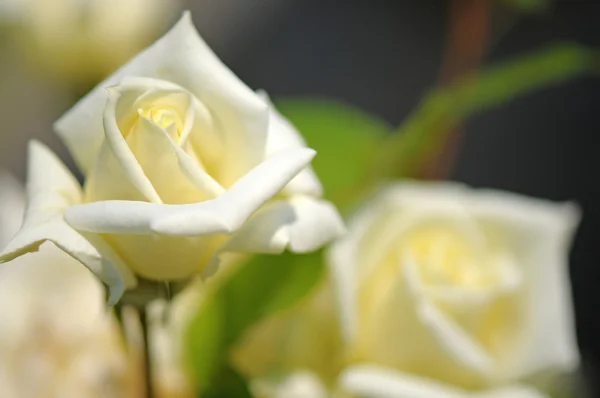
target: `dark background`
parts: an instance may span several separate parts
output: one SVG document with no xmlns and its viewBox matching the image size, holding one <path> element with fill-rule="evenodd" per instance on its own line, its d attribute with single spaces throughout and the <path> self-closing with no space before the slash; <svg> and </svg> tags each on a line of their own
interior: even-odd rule
<svg viewBox="0 0 600 398">
<path fill-rule="evenodd" d="M 449 2 L 440 0 L 403 1 L 399 0 L 299 0 L 270 16 L 269 22 L 249 35 L 239 35 L 235 45 L 214 49 L 240 78 L 254 88 L 264 88 L 275 97 L 320 95 L 354 104 L 399 125 L 418 103 L 423 94 L 436 84 L 445 44 Z M 597 310 L 600 303 L 600 152 L 597 137 L 600 133 L 600 80 L 588 76 L 528 94 L 468 121 L 451 178 L 482 187 L 493 187 L 556 200 L 574 199 L 581 204 L 585 215 L 574 245 L 571 273 L 576 310 L 578 337 L 584 361 L 584 368 L 589 384 L 596 385 L 600 379 L 600 315 Z M 570 40 L 600 48 L 600 1 L 566 1 L 557 3 L 545 14 L 518 16 L 507 32 L 490 47 L 483 63 L 488 64 L 522 54 L 558 40 Z"/>
</svg>

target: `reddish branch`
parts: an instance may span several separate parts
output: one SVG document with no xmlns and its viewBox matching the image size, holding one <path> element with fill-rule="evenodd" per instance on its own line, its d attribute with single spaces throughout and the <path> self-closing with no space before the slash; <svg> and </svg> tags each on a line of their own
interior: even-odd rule
<svg viewBox="0 0 600 398">
<path fill-rule="evenodd" d="M 491 0 L 451 0 L 448 18 L 448 24 L 447 43 L 439 76 L 439 85 L 444 86 L 451 84 L 458 78 L 470 72 L 475 72 L 480 66 L 488 41 L 491 26 Z M 442 179 L 448 175 L 453 165 L 462 128 L 458 127 L 446 134 L 446 141 L 440 145 L 440 150 L 434 154 L 421 173 L 421 177 L 431 179 Z"/>
</svg>

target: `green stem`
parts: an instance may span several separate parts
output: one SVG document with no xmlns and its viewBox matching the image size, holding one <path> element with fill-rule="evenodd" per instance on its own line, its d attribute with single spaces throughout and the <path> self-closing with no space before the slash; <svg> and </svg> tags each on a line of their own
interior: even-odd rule
<svg viewBox="0 0 600 398">
<path fill-rule="evenodd" d="M 149 327 L 149 321 L 146 307 L 145 307 L 139 311 L 140 315 L 140 320 L 142 328 L 143 336 L 144 347 L 143 351 L 144 357 L 144 370 L 145 390 L 147 398 L 154 398 L 153 385 L 153 379 L 151 359 Z"/>
</svg>

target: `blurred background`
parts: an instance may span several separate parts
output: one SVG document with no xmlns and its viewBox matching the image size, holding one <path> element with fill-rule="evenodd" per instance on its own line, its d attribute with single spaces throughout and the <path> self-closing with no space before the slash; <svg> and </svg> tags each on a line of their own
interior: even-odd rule
<svg viewBox="0 0 600 398">
<path fill-rule="evenodd" d="M 167 5 L 152 16 L 156 22 L 152 30 L 144 30 L 132 24 L 120 24 L 131 10 L 107 14 L 108 22 L 96 21 L 102 10 L 87 10 L 88 15 L 73 22 L 74 15 L 58 22 L 60 26 L 81 26 L 98 23 L 99 50 L 75 44 L 71 48 L 51 49 L 49 57 L 60 57 L 60 61 L 32 57 L 52 34 L 53 22 L 42 19 L 37 37 L 29 37 L 15 24 L 18 0 L 0 0 L 4 20 L 0 32 L 0 166 L 24 178 L 26 142 L 34 137 L 50 145 L 73 167 L 72 161 L 52 131 L 52 123 L 85 92 L 142 46 L 156 39 L 177 19 L 182 9 L 190 9 L 197 28 L 216 53 L 249 87 L 265 89 L 273 98 L 312 97 L 335 99 L 364 109 L 395 125 L 400 125 L 430 89 L 470 70 L 524 54 L 558 41 L 572 41 L 600 49 L 600 2 L 579 0 L 549 2 L 540 0 L 430 0 L 410 1 L 388 0 L 190 0 L 178 3 L 165 0 Z M 460 180 L 479 187 L 492 187 L 555 200 L 576 200 L 582 205 L 585 215 L 574 246 L 571 271 L 577 319 L 578 336 L 587 380 L 597 390 L 600 373 L 600 236 L 600 163 L 596 136 L 600 133 L 600 80 L 589 75 L 544 88 L 505 103 L 468 120 L 456 135 L 432 176 Z M 33 4 L 44 15 L 44 7 L 58 8 L 62 1 L 21 0 Z M 84 50 L 86 66 L 65 67 Z M 120 47 L 121 37 L 137 38 L 131 46 Z M 133 0 L 129 8 L 138 10 L 143 3 Z M 91 76 L 78 75 L 82 70 L 94 70 Z"/>
</svg>

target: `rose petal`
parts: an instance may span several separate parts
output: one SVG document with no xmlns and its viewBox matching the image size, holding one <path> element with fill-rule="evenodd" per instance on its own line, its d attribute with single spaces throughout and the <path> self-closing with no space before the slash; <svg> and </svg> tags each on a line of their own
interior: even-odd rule
<svg viewBox="0 0 600 398">
<path fill-rule="evenodd" d="M 442 347 L 450 355 L 454 358 L 456 362 L 471 369 L 476 372 L 490 377 L 494 374 L 495 366 L 494 362 L 483 347 L 472 337 L 466 333 L 454 322 L 429 301 L 424 297 L 427 297 L 419 279 L 417 265 L 412 257 L 408 253 L 402 260 L 404 275 L 407 282 L 408 290 L 413 297 L 416 306 L 415 310 L 426 327 L 435 337 Z"/>
<path fill-rule="evenodd" d="M 481 392 L 470 392 L 461 390 L 434 380 L 428 379 L 378 366 L 364 364 L 366 365 L 356 365 L 348 368 L 340 375 L 339 382 L 343 390 L 364 398 L 545 398 L 544 394 L 528 387 L 514 386 Z"/>
<path fill-rule="evenodd" d="M 136 126 L 127 137 L 127 143 L 132 152 L 160 197 L 163 203 L 174 204 L 193 203 L 213 199 L 224 192 L 224 189 L 193 161 L 169 136 L 165 131 L 141 115 Z"/>
<path fill-rule="evenodd" d="M 121 97 L 120 89 L 109 89 L 109 97 L 103 115 L 103 124 L 105 132 L 105 142 L 120 166 L 122 172 L 131 183 L 144 197 L 147 200 L 154 203 L 162 203 L 162 201 L 141 165 L 136 158 L 124 137 L 117 122 L 117 105 Z M 101 163 L 96 163 L 98 169 L 103 170 L 105 166 Z M 112 176 L 109 176 L 110 183 L 114 183 Z M 100 193 L 104 189 L 99 189 Z M 97 197 L 92 200 L 98 200 Z M 119 180 L 115 177 L 114 180 Z"/>
<path fill-rule="evenodd" d="M 344 233 L 345 229 L 343 222 L 334 206 L 329 202 L 311 197 L 298 195 L 286 200 L 278 200 L 267 205 L 256 213 L 227 243 L 223 251 L 259 253 L 280 253 L 287 247 L 292 251 L 298 253 L 313 251 Z"/>
<path fill-rule="evenodd" d="M 374 365 L 355 365 L 344 370 L 340 376 L 339 382 L 343 390 L 361 397 L 370 398 L 454 398 L 465 397 L 467 394 L 462 394 L 460 390 L 454 388 L 433 380 L 395 371 L 395 370 Z"/>
<path fill-rule="evenodd" d="M 101 120 L 107 97 L 106 87 L 118 84 L 125 76 L 136 76 L 158 78 L 178 84 L 191 92 L 215 114 L 219 115 L 221 131 L 228 136 L 226 141 L 229 145 L 224 161 L 228 166 L 218 180 L 227 187 L 264 159 L 266 136 L 269 119 L 268 106 L 233 74 L 215 55 L 200 37 L 193 26 L 189 12 L 186 12 L 177 24 L 165 36 L 141 53 L 99 85 L 60 119 L 55 123 L 55 129 L 68 147 L 79 166 L 85 174 L 90 170 L 102 144 L 104 136 Z"/>
<path fill-rule="evenodd" d="M 256 210 L 275 195 L 295 174 L 309 163 L 315 153 L 312 149 L 296 149 L 281 152 L 269 158 L 247 174 L 222 195 L 215 199 L 199 203 L 179 205 L 161 205 L 144 202 L 120 201 L 98 202 L 70 207 L 65 214 L 66 221 L 78 230 L 99 233 L 144 234 L 153 233 L 174 236 L 195 236 L 220 233 L 231 233 L 237 231 Z"/>
<path fill-rule="evenodd" d="M 81 190 L 77 181 L 56 156 L 47 147 L 33 140 L 29 146 L 28 182 L 27 187 L 28 204 L 24 222 L 22 228 L 5 249 L 0 257 L 0 262 L 6 262 L 26 253 L 36 251 L 43 242 L 51 241 L 64 251 L 82 263 L 101 280 L 108 285 L 110 292 L 110 302 L 114 303 L 122 294 L 126 288 L 135 284 L 135 278 L 129 270 L 117 266 L 102 259 L 98 252 L 85 238 L 66 223 L 63 218 L 63 213 L 68 206 L 80 203 L 81 197 Z"/>
<path fill-rule="evenodd" d="M 302 136 L 292 124 L 280 114 L 270 100 L 265 91 L 260 90 L 256 93 L 269 105 L 270 110 L 269 123 L 269 128 L 266 145 L 266 150 L 267 156 L 274 154 L 280 150 L 292 148 L 301 148 L 307 146 Z M 310 166 L 301 171 L 294 179 L 287 184 L 282 193 L 289 195 L 298 194 L 304 194 L 318 197 L 322 195 L 322 185 Z"/>
<path fill-rule="evenodd" d="M 550 368 L 567 372 L 576 369 L 579 363 L 579 352 L 576 341 L 573 308 L 568 266 L 568 251 L 581 215 L 578 207 L 572 203 L 557 204 L 553 202 L 527 198 L 517 195 L 492 191 L 481 191 L 478 195 L 479 200 L 473 204 L 473 212 L 481 219 L 493 225 L 510 239 L 509 244 L 517 249 L 516 255 L 525 266 L 523 270 L 525 274 L 524 279 L 528 283 L 525 313 L 526 332 L 516 352 L 517 357 L 506 367 L 510 377 L 522 377 Z"/>
</svg>

